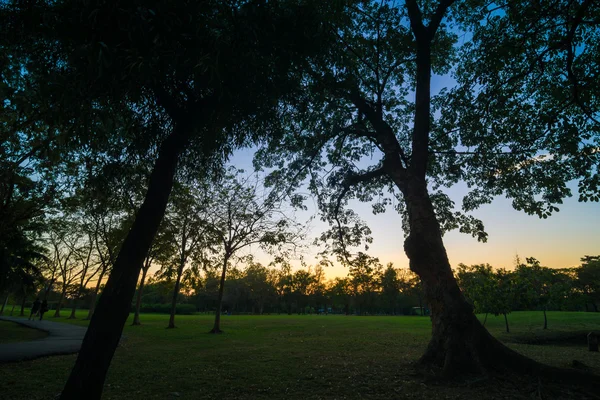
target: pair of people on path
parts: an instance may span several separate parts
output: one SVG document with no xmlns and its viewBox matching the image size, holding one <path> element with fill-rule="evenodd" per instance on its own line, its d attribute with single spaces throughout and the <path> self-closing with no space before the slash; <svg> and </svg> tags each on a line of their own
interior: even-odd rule
<svg viewBox="0 0 600 400">
<path fill-rule="evenodd" d="M 33 303 L 30 315 L 28 319 L 30 320 L 36 317 L 39 313 L 39 320 L 41 321 L 43 318 L 44 313 L 48 311 L 48 304 L 46 300 L 44 300 L 41 303 L 38 297 Z"/>
</svg>

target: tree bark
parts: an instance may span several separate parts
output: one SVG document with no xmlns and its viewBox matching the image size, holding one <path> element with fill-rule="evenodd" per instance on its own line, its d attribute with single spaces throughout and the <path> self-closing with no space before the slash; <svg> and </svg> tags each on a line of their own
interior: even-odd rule
<svg viewBox="0 0 600 400">
<path fill-rule="evenodd" d="M 209 333 L 219 334 L 224 332 L 220 328 L 220 322 L 222 302 L 223 297 L 225 280 L 228 260 L 229 257 L 226 255 L 224 259 L 219 289 L 216 309 L 215 316 L 214 326 Z"/>
<path fill-rule="evenodd" d="M 149 265 L 143 268 L 142 272 L 142 276 L 138 290 L 136 301 L 136 304 L 134 318 L 132 324 L 133 325 L 141 325 L 140 318 L 140 311 L 143 292 L 144 287 Z"/>
<path fill-rule="evenodd" d="M 86 316 L 85 320 L 90 320 L 92 317 L 94 313 L 96 305 L 97 298 L 103 277 L 106 271 L 107 267 L 104 267 L 100 274 L 91 299 L 90 305 L 87 317 Z"/>
<path fill-rule="evenodd" d="M 175 121 L 175 129 L 162 144 L 150 178 L 145 199 L 137 214 L 134 222 L 118 254 L 85 336 L 77 360 L 61 395 L 60 400 L 74 400 L 79 399 L 100 400 L 107 372 L 119 342 L 124 325 L 128 317 L 139 274 L 164 214 L 172 188 L 179 156 L 188 142 L 191 128 L 189 120 L 185 121 Z"/>
<path fill-rule="evenodd" d="M 174 286 L 172 300 L 170 315 L 169 323 L 167 328 L 175 328 L 175 318 L 177 299 L 179 293 L 180 287 L 180 283 L 183 271 L 184 265 L 185 264 L 181 264 L 178 268 L 176 281 Z"/>
<path fill-rule="evenodd" d="M 488 314 L 487 312 L 486 312 L 483 323 L 484 328 L 486 323 L 487 322 Z"/>
<path fill-rule="evenodd" d="M 547 318 L 546 309 L 545 307 L 543 311 L 544 319 L 544 325 L 543 329 L 546 330 L 548 325 L 547 324 Z"/>
<path fill-rule="evenodd" d="M 506 333 L 510 333 L 508 321 L 506 312 L 505 314 L 504 312 L 503 314 L 505 322 Z"/>
</svg>

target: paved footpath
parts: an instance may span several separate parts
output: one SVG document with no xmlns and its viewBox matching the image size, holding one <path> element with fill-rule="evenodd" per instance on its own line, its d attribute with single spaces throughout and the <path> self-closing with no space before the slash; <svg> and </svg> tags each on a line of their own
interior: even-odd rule
<svg viewBox="0 0 600 400">
<path fill-rule="evenodd" d="M 24 318 L 0 316 L 0 320 L 15 322 L 26 326 L 47 332 L 48 336 L 44 338 L 26 342 L 0 344 L 0 363 L 33 359 L 46 356 L 78 353 L 87 328 L 70 324 L 49 321 L 29 320 Z"/>
</svg>

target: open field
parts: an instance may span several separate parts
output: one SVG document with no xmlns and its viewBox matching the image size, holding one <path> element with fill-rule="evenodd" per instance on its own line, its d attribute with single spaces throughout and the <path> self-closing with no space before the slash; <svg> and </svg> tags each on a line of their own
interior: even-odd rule
<svg viewBox="0 0 600 400">
<path fill-rule="evenodd" d="M 177 329 L 166 330 L 168 315 L 142 315 L 142 326 L 126 326 L 125 339 L 116 354 L 108 376 L 104 399 L 268 399 L 438 398 L 442 399 L 469 398 L 537 398 L 541 383 L 531 378 L 496 378 L 484 381 L 436 382 L 425 379 L 415 372 L 413 364 L 424 351 L 431 330 L 428 317 L 369 317 L 272 315 L 268 316 L 223 316 L 224 335 L 210 335 L 206 333 L 212 327 L 212 315 L 176 316 Z M 504 321 L 502 317 L 488 316 L 487 325 L 491 332 L 512 347 L 529 356 L 547 363 L 565 367 L 576 359 L 600 373 L 600 354 L 587 352 L 583 334 L 591 330 L 600 330 L 600 313 L 548 313 L 550 330 L 542 331 L 543 317 L 541 312 L 522 312 L 510 314 L 511 334 L 503 333 Z M 0 365 L 0 392 L 3 398 L 29 400 L 51 398 L 60 391 L 76 356 L 59 356 L 27 362 Z M 557 386 L 544 384 L 544 398 L 557 398 Z M 565 391 L 559 397 L 581 398 L 581 393 Z M 88 321 L 60 318 L 61 322 L 85 325 Z M 85 317 L 85 311 L 77 314 L 81 318 Z"/>
<path fill-rule="evenodd" d="M 40 339 L 47 336 L 45 332 L 38 330 L 25 327 L 16 323 L 4 321 L 0 321 L 0 344 L 5 343 L 9 343 L 25 341 L 29 341 L 33 340 Z"/>
</svg>

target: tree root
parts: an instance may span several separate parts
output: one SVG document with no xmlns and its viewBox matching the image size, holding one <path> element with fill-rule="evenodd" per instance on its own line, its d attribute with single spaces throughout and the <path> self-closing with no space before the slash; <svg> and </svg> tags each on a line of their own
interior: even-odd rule
<svg viewBox="0 0 600 400">
<path fill-rule="evenodd" d="M 510 372 L 540 378 L 548 378 L 552 380 L 579 385 L 600 390 L 600 377 L 586 370 L 563 368 L 546 365 L 525 356 L 509 348 L 495 338 L 476 321 L 461 335 L 455 334 L 450 337 L 440 338 L 433 337 L 418 364 L 425 371 L 430 371 L 444 379 L 455 378 L 459 375 L 476 375 L 485 377 Z"/>
</svg>

